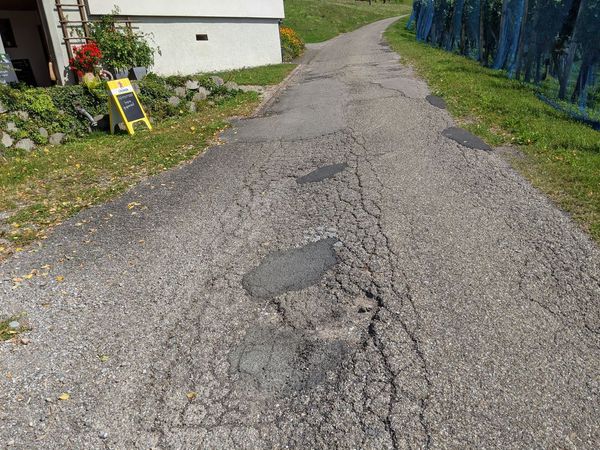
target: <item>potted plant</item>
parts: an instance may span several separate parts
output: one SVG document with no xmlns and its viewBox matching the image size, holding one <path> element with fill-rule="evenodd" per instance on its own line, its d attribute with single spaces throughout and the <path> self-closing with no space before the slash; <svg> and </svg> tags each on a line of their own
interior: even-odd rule
<svg viewBox="0 0 600 450">
<path fill-rule="evenodd" d="M 73 47 L 73 56 L 70 60 L 70 69 L 74 71 L 78 76 L 79 80 L 83 80 L 85 78 L 95 77 L 95 68 L 98 67 L 103 56 L 102 52 L 95 42 L 90 42 L 83 45 Z"/>
<path fill-rule="evenodd" d="M 134 31 L 129 27 L 118 24 L 118 9 L 111 14 L 104 16 L 91 26 L 91 35 L 101 49 L 104 55 L 103 62 L 112 71 L 116 78 L 124 78 L 129 75 L 135 79 L 141 79 L 147 72 L 147 68 L 154 64 L 154 50 L 148 42 L 149 35 Z"/>
</svg>

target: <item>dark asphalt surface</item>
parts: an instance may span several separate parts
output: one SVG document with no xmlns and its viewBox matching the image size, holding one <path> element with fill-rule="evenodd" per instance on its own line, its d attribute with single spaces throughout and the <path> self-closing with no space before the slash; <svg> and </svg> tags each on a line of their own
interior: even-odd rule
<svg viewBox="0 0 600 450">
<path fill-rule="evenodd" d="M 586 448 L 600 448 L 600 298 L 599 249 L 572 221 L 510 168 L 497 152 L 469 148 L 441 135 L 454 124 L 446 111 L 427 102 L 428 89 L 381 41 L 381 32 L 392 22 L 388 19 L 323 44 L 279 98 L 261 117 L 240 121 L 222 137 L 226 141 L 189 164 L 147 180 L 116 201 L 84 212 L 60 227 L 36 252 L 20 254 L 0 267 L 1 313 L 28 312 L 30 345 L 0 345 L 0 448 L 103 448 Z M 49 277 L 34 277 L 13 290 L 12 277 L 49 269 Z M 305 184 L 297 181 L 318 170 Z M 71 399 L 57 400 L 64 391 Z"/>
</svg>

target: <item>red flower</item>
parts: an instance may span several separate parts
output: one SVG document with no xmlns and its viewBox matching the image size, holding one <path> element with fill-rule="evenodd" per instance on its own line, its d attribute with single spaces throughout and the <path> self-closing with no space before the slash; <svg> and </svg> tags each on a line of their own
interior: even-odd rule
<svg viewBox="0 0 600 450">
<path fill-rule="evenodd" d="M 71 70 L 76 71 L 79 76 L 83 75 L 86 72 L 94 72 L 94 67 L 100 63 L 102 57 L 102 53 L 95 42 L 91 42 L 78 47 L 74 45 L 73 50 L 74 56 L 69 61 Z"/>
</svg>

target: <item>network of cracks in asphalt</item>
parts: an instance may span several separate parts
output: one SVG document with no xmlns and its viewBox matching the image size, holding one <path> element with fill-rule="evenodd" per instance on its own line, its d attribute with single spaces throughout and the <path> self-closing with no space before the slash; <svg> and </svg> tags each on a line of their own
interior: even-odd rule
<svg viewBox="0 0 600 450">
<path fill-rule="evenodd" d="M 275 421 L 277 430 L 271 433 L 265 432 L 261 439 L 265 445 L 301 445 L 330 446 L 334 442 L 343 447 L 359 445 L 368 448 L 398 448 L 408 446 L 428 446 L 429 440 L 426 412 L 430 384 L 427 369 L 418 338 L 418 317 L 398 259 L 392 250 L 382 227 L 380 204 L 381 184 L 368 159 L 364 144 L 350 129 L 325 138 L 334 141 L 327 156 L 344 162 L 323 165 L 297 179 L 296 209 L 300 211 L 320 211 L 310 221 L 322 224 L 302 246 L 273 253 L 245 275 L 242 283 L 249 295 L 257 301 L 270 301 L 280 317 L 282 324 L 257 327 L 250 330 L 229 357 L 231 376 L 251 395 L 265 395 L 281 407 L 281 415 Z M 365 189 L 366 183 L 377 188 Z"/>
<path fill-rule="evenodd" d="M 183 429 L 195 443 L 200 438 L 203 445 L 237 446 L 250 443 L 252 447 L 339 447 L 383 448 L 428 447 L 431 443 L 427 412 L 431 384 L 427 365 L 419 338 L 419 318 L 399 256 L 394 252 L 382 225 L 381 209 L 383 186 L 371 164 L 364 142 L 356 132 L 349 129 L 314 138 L 311 148 L 322 148 L 309 157 L 316 162 L 313 167 L 303 170 L 297 168 L 296 189 L 288 185 L 262 209 L 256 207 L 273 182 L 282 182 L 295 163 L 306 164 L 304 154 L 295 160 L 284 152 L 272 155 L 247 175 L 246 189 L 235 206 L 238 218 L 222 227 L 234 229 L 245 223 L 257 223 L 254 219 L 281 216 L 280 207 L 299 214 L 298 220 L 314 225 L 301 242 L 291 249 L 288 238 L 278 242 L 280 250 L 267 255 L 260 264 L 246 272 L 241 281 L 249 299 L 260 308 L 269 304 L 277 320 L 257 320 L 241 330 L 244 334 L 236 339 L 239 325 L 223 323 L 219 303 L 202 312 L 204 324 L 212 313 L 212 321 L 228 331 L 221 335 L 227 340 L 214 349 L 197 354 L 198 343 L 186 346 L 190 366 L 204 369 L 200 378 L 207 384 L 206 395 L 180 409 L 174 406 L 178 418 L 170 420 L 168 411 L 157 416 L 152 432 L 160 435 L 159 444 L 178 444 Z M 215 268 L 210 290 L 239 286 L 239 280 L 229 267 Z M 189 369 L 181 365 L 182 354 L 175 354 L 168 382 L 190 379 Z M 159 404 L 168 403 L 169 395 L 165 391 Z M 200 364 L 193 361 L 200 356 L 208 359 Z M 226 244 L 217 240 L 214 248 Z"/>
</svg>

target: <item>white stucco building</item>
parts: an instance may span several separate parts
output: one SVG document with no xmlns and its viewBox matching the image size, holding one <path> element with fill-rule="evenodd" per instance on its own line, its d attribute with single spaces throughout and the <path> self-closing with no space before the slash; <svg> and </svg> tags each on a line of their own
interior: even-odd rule
<svg viewBox="0 0 600 450">
<path fill-rule="evenodd" d="M 153 45 L 160 48 L 162 54 L 155 54 L 155 65 L 151 70 L 162 75 L 195 73 L 280 63 L 281 55 L 278 25 L 284 14 L 283 0 L 0 0 L 0 33 L 2 37 L 0 53 L 7 53 L 17 69 L 19 78 L 32 84 L 44 86 L 67 82 L 71 76 L 68 69 L 68 63 L 71 47 L 85 42 L 79 35 L 85 35 L 85 21 L 91 21 L 118 8 L 120 19 L 140 31 L 153 35 Z"/>
</svg>

